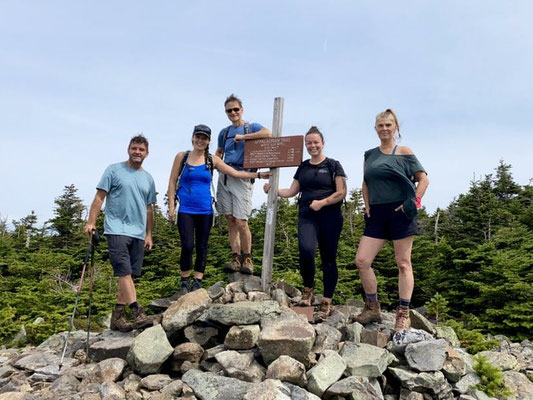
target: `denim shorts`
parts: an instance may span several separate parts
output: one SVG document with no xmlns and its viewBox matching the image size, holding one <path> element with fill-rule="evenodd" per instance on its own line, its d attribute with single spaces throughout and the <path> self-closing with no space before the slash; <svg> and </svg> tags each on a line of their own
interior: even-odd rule
<svg viewBox="0 0 533 400">
<path fill-rule="evenodd" d="M 395 211 L 396 208 L 403 204 L 403 201 L 388 203 L 370 205 L 370 217 L 364 216 L 365 220 L 365 227 L 363 235 L 368 237 L 380 239 L 393 240 L 401 239 L 418 234 L 417 223 L 416 218 L 412 219 L 408 218 L 402 210 Z"/>
<path fill-rule="evenodd" d="M 114 272 L 114 276 L 124 276 L 128 275 L 139 276 L 141 275 L 141 267 L 143 262 L 144 252 L 144 240 L 123 235 L 113 235 L 107 234 L 106 237 L 108 242 L 109 256 Z"/>
</svg>

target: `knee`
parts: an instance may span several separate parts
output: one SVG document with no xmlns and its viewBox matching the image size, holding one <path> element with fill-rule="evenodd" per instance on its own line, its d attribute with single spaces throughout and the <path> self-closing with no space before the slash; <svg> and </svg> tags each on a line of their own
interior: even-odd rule
<svg viewBox="0 0 533 400">
<path fill-rule="evenodd" d="M 235 224 L 238 229 L 242 232 L 247 230 L 248 226 L 247 220 L 243 220 L 235 218 L 234 217 Z"/>
<path fill-rule="evenodd" d="M 231 227 L 235 226 L 236 222 L 236 218 L 231 215 L 226 215 L 226 218 L 229 226 Z"/>
<path fill-rule="evenodd" d="M 396 261 L 398 268 L 401 273 L 412 273 L 412 269 L 411 260 L 409 257 L 398 257 L 397 256 Z"/>
<path fill-rule="evenodd" d="M 182 252 L 185 253 L 191 253 L 194 247 L 194 242 L 191 240 L 187 240 L 183 241 L 182 239 Z"/>
<path fill-rule="evenodd" d="M 356 266 L 359 270 L 365 270 L 370 269 L 372 262 L 372 260 L 368 258 L 361 255 L 357 254 L 355 258 L 355 262 Z"/>
</svg>

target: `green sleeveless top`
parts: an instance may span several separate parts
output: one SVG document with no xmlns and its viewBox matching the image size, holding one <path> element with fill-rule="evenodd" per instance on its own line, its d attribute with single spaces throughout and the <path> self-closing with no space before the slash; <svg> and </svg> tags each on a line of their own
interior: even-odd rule
<svg viewBox="0 0 533 400">
<path fill-rule="evenodd" d="M 407 214 L 412 213 L 411 199 L 414 207 L 415 189 L 415 185 L 414 174 L 419 171 L 426 172 L 415 155 L 408 155 L 386 154 L 382 153 L 378 146 L 365 152 L 364 180 L 368 188 L 370 204 L 382 204 L 400 201 L 404 201 L 404 208 Z M 413 217 L 416 215 L 416 208 Z"/>
</svg>

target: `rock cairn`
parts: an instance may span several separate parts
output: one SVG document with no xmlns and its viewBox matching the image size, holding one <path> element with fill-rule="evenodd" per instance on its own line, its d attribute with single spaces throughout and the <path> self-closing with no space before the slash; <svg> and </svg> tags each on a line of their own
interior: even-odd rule
<svg viewBox="0 0 533 400">
<path fill-rule="evenodd" d="M 55 334 L 36 348 L 0 350 L 0 400 L 36 399 L 106 400 L 111 399 L 144 400 L 200 399 L 205 400 L 314 400 L 318 399 L 387 400 L 423 400 L 438 399 L 485 400 L 490 397 L 473 387 L 481 380 L 473 370 L 473 359 L 461 346 L 452 329 L 433 325 L 415 310 L 411 312 L 413 328 L 393 336 L 394 314 L 384 313 L 383 323 L 363 326 L 352 320 L 362 310 L 359 301 L 337 307 L 327 320 L 309 323 L 307 317 L 289 308 L 300 300 L 301 292 L 284 282 L 273 283 L 270 293 L 262 292 L 260 278 L 236 273 L 229 276 L 231 284 L 220 282 L 207 289 L 200 289 L 176 300 L 172 298 L 155 300 L 149 307 L 161 314 L 161 323 L 140 332 L 123 333 L 110 331 L 91 335 L 90 360 L 86 360 L 85 348 L 86 332 L 73 332 L 63 366 L 58 366 L 66 333 Z M 495 365 L 503 370 L 505 383 L 514 394 L 508 399 L 533 399 L 533 342 L 512 343 L 503 336 L 496 336 L 501 344 L 498 350 L 482 353 Z"/>
</svg>

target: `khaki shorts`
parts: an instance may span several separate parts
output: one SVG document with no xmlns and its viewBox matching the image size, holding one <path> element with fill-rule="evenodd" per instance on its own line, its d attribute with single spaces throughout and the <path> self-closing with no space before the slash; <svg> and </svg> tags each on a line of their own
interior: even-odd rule
<svg viewBox="0 0 533 400">
<path fill-rule="evenodd" d="M 224 184 L 225 175 L 220 173 L 217 188 L 217 200 L 216 207 L 219 214 L 224 215 L 231 215 L 237 219 L 248 220 L 251 214 L 252 208 L 252 203 L 253 185 L 249 179 L 239 179 L 227 176 L 226 184 Z"/>
</svg>

